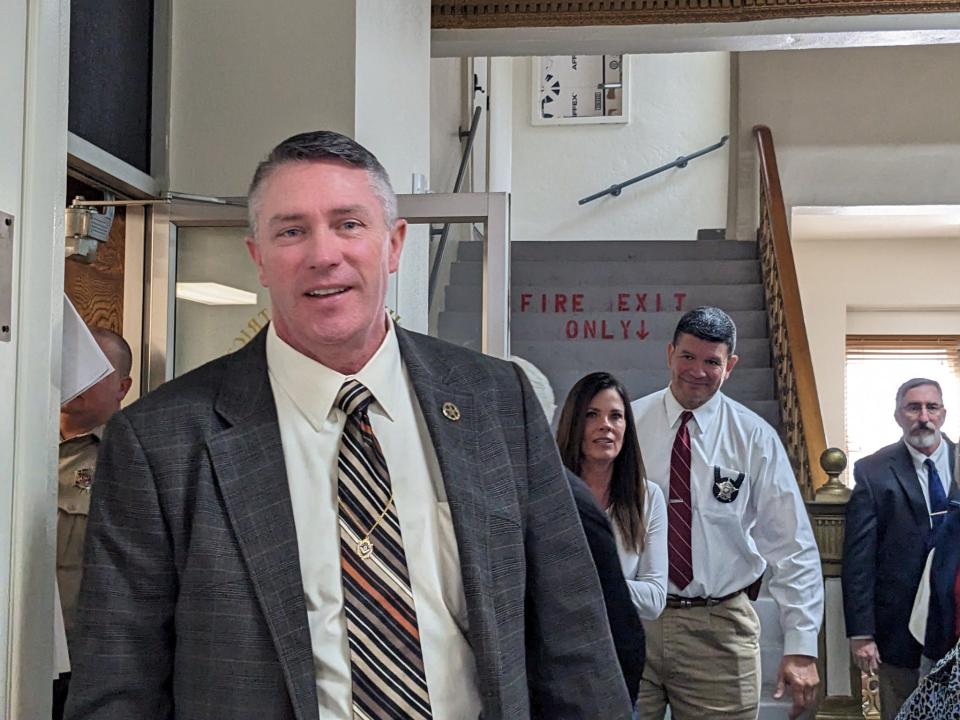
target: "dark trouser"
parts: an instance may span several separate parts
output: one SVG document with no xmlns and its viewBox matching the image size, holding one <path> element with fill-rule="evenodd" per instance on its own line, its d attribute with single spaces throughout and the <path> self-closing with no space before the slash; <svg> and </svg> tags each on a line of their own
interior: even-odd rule
<svg viewBox="0 0 960 720">
<path fill-rule="evenodd" d="M 918 668 L 905 668 L 882 663 L 879 667 L 879 683 L 880 707 L 882 720 L 894 720 L 900 708 L 918 684 Z"/>
<path fill-rule="evenodd" d="M 62 720 L 69 688 L 71 673 L 68 672 L 60 674 L 59 678 L 53 681 L 52 720 Z"/>
</svg>

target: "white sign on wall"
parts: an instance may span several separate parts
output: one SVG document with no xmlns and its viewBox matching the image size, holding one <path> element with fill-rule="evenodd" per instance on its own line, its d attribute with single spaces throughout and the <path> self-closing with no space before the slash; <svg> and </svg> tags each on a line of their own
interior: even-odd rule
<svg viewBox="0 0 960 720">
<path fill-rule="evenodd" d="M 627 99 L 627 73 L 624 67 L 627 58 L 620 55 L 567 55 L 538 57 L 533 59 L 533 89 L 532 124 L 537 125 L 603 123 L 625 123 L 629 121 L 629 105 Z"/>
</svg>

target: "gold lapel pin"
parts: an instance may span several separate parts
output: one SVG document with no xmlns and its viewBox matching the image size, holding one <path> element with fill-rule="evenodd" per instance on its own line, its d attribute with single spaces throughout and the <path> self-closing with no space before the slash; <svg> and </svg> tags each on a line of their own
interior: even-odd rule
<svg viewBox="0 0 960 720">
<path fill-rule="evenodd" d="M 458 407 L 453 402 L 445 402 L 442 406 L 442 412 L 447 419 L 456 422 L 461 418 L 461 413 Z"/>
</svg>

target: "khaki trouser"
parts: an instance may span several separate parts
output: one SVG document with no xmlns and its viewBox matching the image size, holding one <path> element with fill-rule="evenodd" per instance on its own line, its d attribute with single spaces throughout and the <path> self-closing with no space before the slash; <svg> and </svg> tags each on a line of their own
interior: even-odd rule
<svg viewBox="0 0 960 720">
<path fill-rule="evenodd" d="M 752 720 L 757 717 L 760 689 L 759 620 L 746 594 L 742 594 L 713 607 L 667 608 L 658 620 L 644 622 L 647 658 L 637 705 L 640 720 L 661 720 L 669 704 L 673 720 Z"/>
</svg>

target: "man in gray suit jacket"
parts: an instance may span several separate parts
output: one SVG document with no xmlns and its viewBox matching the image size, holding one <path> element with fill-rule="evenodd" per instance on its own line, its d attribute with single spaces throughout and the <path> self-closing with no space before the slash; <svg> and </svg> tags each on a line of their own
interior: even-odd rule
<svg viewBox="0 0 960 720">
<path fill-rule="evenodd" d="M 388 274 L 396 270 L 406 232 L 384 169 L 368 151 L 335 132 L 314 132 L 288 138 L 258 167 L 249 195 L 251 226 L 248 248 L 271 295 L 273 323 L 246 347 L 171 382 L 115 416 L 105 434 L 92 502 L 68 719 L 272 720 L 334 718 L 621 718 L 631 713 L 605 617 L 600 587 L 551 433 L 530 386 L 515 366 L 394 327 L 383 310 Z"/>
</svg>

